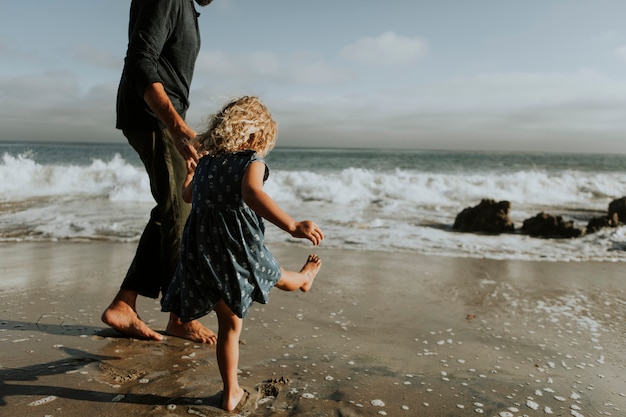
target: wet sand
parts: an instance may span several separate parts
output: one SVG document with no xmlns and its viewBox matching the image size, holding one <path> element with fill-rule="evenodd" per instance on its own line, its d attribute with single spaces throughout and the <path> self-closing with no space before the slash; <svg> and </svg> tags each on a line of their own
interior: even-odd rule
<svg viewBox="0 0 626 417">
<path fill-rule="evenodd" d="M 227 415 L 276 416 L 497 416 L 626 416 L 626 263 L 559 263 L 423 257 L 408 253 L 381 253 L 323 249 L 316 250 L 325 263 L 309 294 L 273 291 L 269 305 L 255 305 L 244 323 L 240 361 L 241 381 L 251 394 L 239 413 L 225 413 L 217 408 L 221 386 L 214 349 L 169 336 L 162 343 L 127 339 L 100 323 L 100 315 L 117 290 L 136 246 L 131 243 L 55 243 L 2 243 L 0 247 L 0 416 L 216 416 Z M 311 248 L 296 245 L 273 248 L 278 260 L 289 269 L 300 268 Z M 167 320 L 157 301 L 141 298 L 138 307 L 141 317 L 158 331 L 163 331 Z M 214 314 L 200 320 L 211 328 L 217 327 Z"/>
</svg>

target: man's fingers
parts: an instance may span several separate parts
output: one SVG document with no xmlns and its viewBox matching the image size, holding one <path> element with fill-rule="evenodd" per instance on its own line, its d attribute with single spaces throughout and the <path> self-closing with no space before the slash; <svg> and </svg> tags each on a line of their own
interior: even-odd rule
<svg viewBox="0 0 626 417">
<path fill-rule="evenodd" d="M 187 158 L 193 159 L 194 165 L 197 165 L 198 159 L 199 161 L 198 155 L 195 149 L 192 145 L 191 145 L 190 144 L 186 146 L 186 150 L 188 155 Z"/>
</svg>

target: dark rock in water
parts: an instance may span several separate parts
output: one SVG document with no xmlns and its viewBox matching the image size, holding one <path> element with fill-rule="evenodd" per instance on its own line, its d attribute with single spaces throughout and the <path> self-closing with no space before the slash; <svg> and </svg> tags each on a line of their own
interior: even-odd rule
<svg viewBox="0 0 626 417">
<path fill-rule="evenodd" d="M 597 217 L 590 219 L 587 225 L 586 230 L 586 234 L 594 233 L 598 231 L 603 228 L 612 227 L 618 227 L 620 223 L 618 219 L 618 214 L 613 212 L 613 215 L 609 217 L 610 216 L 603 216 Z"/>
<path fill-rule="evenodd" d="M 496 234 L 514 231 L 514 225 L 509 216 L 511 203 L 507 201 L 503 201 L 497 202 L 491 199 L 483 199 L 477 206 L 465 208 L 456 217 L 453 228 L 463 232 L 474 232 Z"/>
<path fill-rule="evenodd" d="M 605 227 L 617 227 L 626 221 L 626 197 L 621 197 L 623 198 L 616 199 L 611 202 L 608 207 L 608 215 L 594 218 L 589 221 L 586 229 L 587 233 L 593 233 Z"/>
<path fill-rule="evenodd" d="M 541 212 L 534 217 L 525 220 L 521 229 L 522 233 L 524 233 L 534 237 L 551 238 L 571 238 L 581 236 L 583 232 L 581 229 L 574 227 L 574 221 L 564 221 L 561 216 L 556 216 Z"/>
<path fill-rule="evenodd" d="M 618 218 L 617 219 L 619 222 L 626 223 L 626 197 L 622 197 L 611 202 L 608 207 L 608 215 L 610 219 L 616 214 Z"/>
</svg>

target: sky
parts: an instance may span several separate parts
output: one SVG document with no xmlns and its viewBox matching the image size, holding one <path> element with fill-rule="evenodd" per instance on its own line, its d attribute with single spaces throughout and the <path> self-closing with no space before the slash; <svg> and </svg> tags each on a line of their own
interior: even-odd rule
<svg viewBox="0 0 626 417">
<path fill-rule="evenodd" d="M 626 153 L 626 3 L 622 0 L 529 0 L 525 1 L 479 0 L 316 0 L 215 0 L 207 7 L 199 8 L 202 44 L 193 81 L 187 120 L 191 127 L 201 132 L 205 118 L 230 99 L 242 95 L 257 95 L 267 104 L 279 126 L 278 146 L 509 151 Z M 53 1 L 3 1 L 0 5 L 0 141 L 49 141 L 124 142 L 123 134 L 115 129 L 115 97 L 126 49 L 130 0 L 57 0 Z"/>
</svg>

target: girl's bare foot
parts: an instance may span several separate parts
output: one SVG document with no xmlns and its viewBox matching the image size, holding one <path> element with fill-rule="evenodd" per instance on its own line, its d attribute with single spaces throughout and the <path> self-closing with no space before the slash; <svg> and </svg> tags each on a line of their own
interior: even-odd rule
<svg viewBox="0 0 626 417">
<path fill-rule="evenodd" d="M 247 392 L 242 388 L 240 386 L 236 392 L 227 394 L 224 390 L 222 397 L 222 409 L 229 411 L 235 410 L 240 403 L 241 402 L 245 402 L 247 398 L 246 399 Z"/>
<path fill-rule="evenodd" d="M 300 288 L 301 291 L 305 292 L 309 291 L 312 286 L 314 280 L 321 267 L 322 263 L 320 258 L 316 254 L 311 254 L 302 268 L 300 272 L 305 275 L 308 279 Z"/>
<path fill-rule="evenodd" d="M 217 335 L 208 328 L 196 320 L 189 322 L 183 322 L 175 315 L 171 314 L 166 330 L 166 334 L 189 340 L 198 343 L 205 343 L 211 345 L 215 345 L 217 342 Z"/>
</svg>

